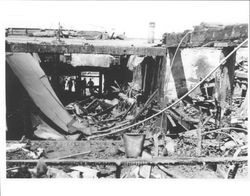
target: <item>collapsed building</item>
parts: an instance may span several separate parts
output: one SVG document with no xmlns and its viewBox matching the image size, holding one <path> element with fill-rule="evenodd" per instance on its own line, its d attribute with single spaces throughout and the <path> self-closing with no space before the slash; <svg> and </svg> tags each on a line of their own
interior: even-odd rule
<svg viewBox="0 0 250 196">
<path fill-rule="evenodd" d="M 248 25 L 244 24 L 227 26 L 203 23 L 192 30 L 181 33 L 165 33 L 160 43 L 147 43 L 126 39 L 121 36 L 108 36 L 106 32 L 81 32 L 57 30 L 23 29 L 8 29 L 6 33 L 6 77 L 7 125 L 7 161 L 7 175 L 16 177 L 28 172 L 36 164 L 35 176 L 40 177 L 38 170 L 49 165 L 78 165 L 73 169 L 78 176 L 91 172 L 81 165 L 93 166 L 91 171 L 102 176 L 129 177 L 159 178 L 166 177 L 185 177 L 172 168 L 176 165 L 193 165 L 207 163 L 206 174 L 215 177 L 234 178 L 238 170 L 244 173 L 247 166 L 247 118 L 248 58 L 247 48 Z M 113 170 L 104 171 L 103 166 L 116 166 Z M 53 173 L 68 177 L 64 170 Z"/>
</svg>

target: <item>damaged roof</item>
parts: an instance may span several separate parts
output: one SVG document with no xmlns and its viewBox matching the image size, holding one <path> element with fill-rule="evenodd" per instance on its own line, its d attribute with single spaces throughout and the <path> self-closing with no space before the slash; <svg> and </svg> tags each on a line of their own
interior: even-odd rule
<svg viewBox="0 0 250 196">
<path fill-rule="evenodd" d="M 135 54 L 133 55 L 154 56 L 166 56 L 166 51 L 165 47 L 156 47 L 156 44 L 150 44 L 146 43 L 146 40 L 137 39 L 119 40 L 86 40 L 78 38 L 60 38 L 60 41 L 55 38 L 47 37 L 39 37 L 17 36 L 7 36 L 6 39 L 6 52 L 25 52 L 48 53 L 73 53 L 96 54 L 101 54 L 124 55 L 130 55 Z"/>
<path fill-rule="evenodd" d="M 197 47 L 201 46 L 220 47 L 225 47 L 236 46 L 241 43 L 246 39 L 248 38 L 248 24 L 244 24 L 226 25 L 226 26 L 219 24 L 201 23 L 200 25 L 196 26 L 195 25 L 193 30 L 187 30 L 181 33 L 165 33 L 163 36 L 163 43 L 168 47 L 176 47 L 180 42 L 183 37 L 188 33 L 189 35 L 183 41 L 181 45 L 183 47 Z"/>
</svg>

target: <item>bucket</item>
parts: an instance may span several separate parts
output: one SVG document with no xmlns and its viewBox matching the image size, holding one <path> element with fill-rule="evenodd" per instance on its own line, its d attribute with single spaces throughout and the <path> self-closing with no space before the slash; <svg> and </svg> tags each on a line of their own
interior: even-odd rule
<svg viewBox="0 0 250 196">
<path fill-rule="evenodd" d="M 140 156 L 141 156 L 144 144 L 145 138 L 146 135 L 142 134 L 125 134 L 124 133 L 123 138 L 125 149 L 126 157 L 129 158 L 136 158 Z"/>
</svg>

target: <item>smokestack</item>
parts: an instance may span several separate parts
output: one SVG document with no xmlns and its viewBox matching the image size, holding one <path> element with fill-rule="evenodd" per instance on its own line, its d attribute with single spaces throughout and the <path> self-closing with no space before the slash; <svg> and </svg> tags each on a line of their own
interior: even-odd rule
<svg viewBox="0 0 250 196">
<path fill-rule="evenodd" d="M 154 36 L 155 26 L 155 22 L 150 22 L 149 25 L 148 39 L 148 43 L 154 43 Z"/>
</svg>

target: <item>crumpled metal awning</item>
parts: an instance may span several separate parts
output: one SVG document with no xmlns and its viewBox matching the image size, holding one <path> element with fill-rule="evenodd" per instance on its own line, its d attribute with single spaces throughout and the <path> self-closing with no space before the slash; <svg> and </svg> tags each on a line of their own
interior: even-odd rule
<svg viewBox="0 0 250 196">
<path fill-rule="evenodd" d="M 67 111 L 55 93 L 46 76 L 44 72 L 41 68 L 37 59 L 37 55 L 33 56 L 29 53 L 6 53 L 6 61 L 20 81 L 38 108 L 51 120 L 60 128 L 64 131 L 71 133 L 78 130 L 90 136 L 89 130 L 83 125 L 79 121 L 75 121 L 71 115 Z"/>
</svg>

